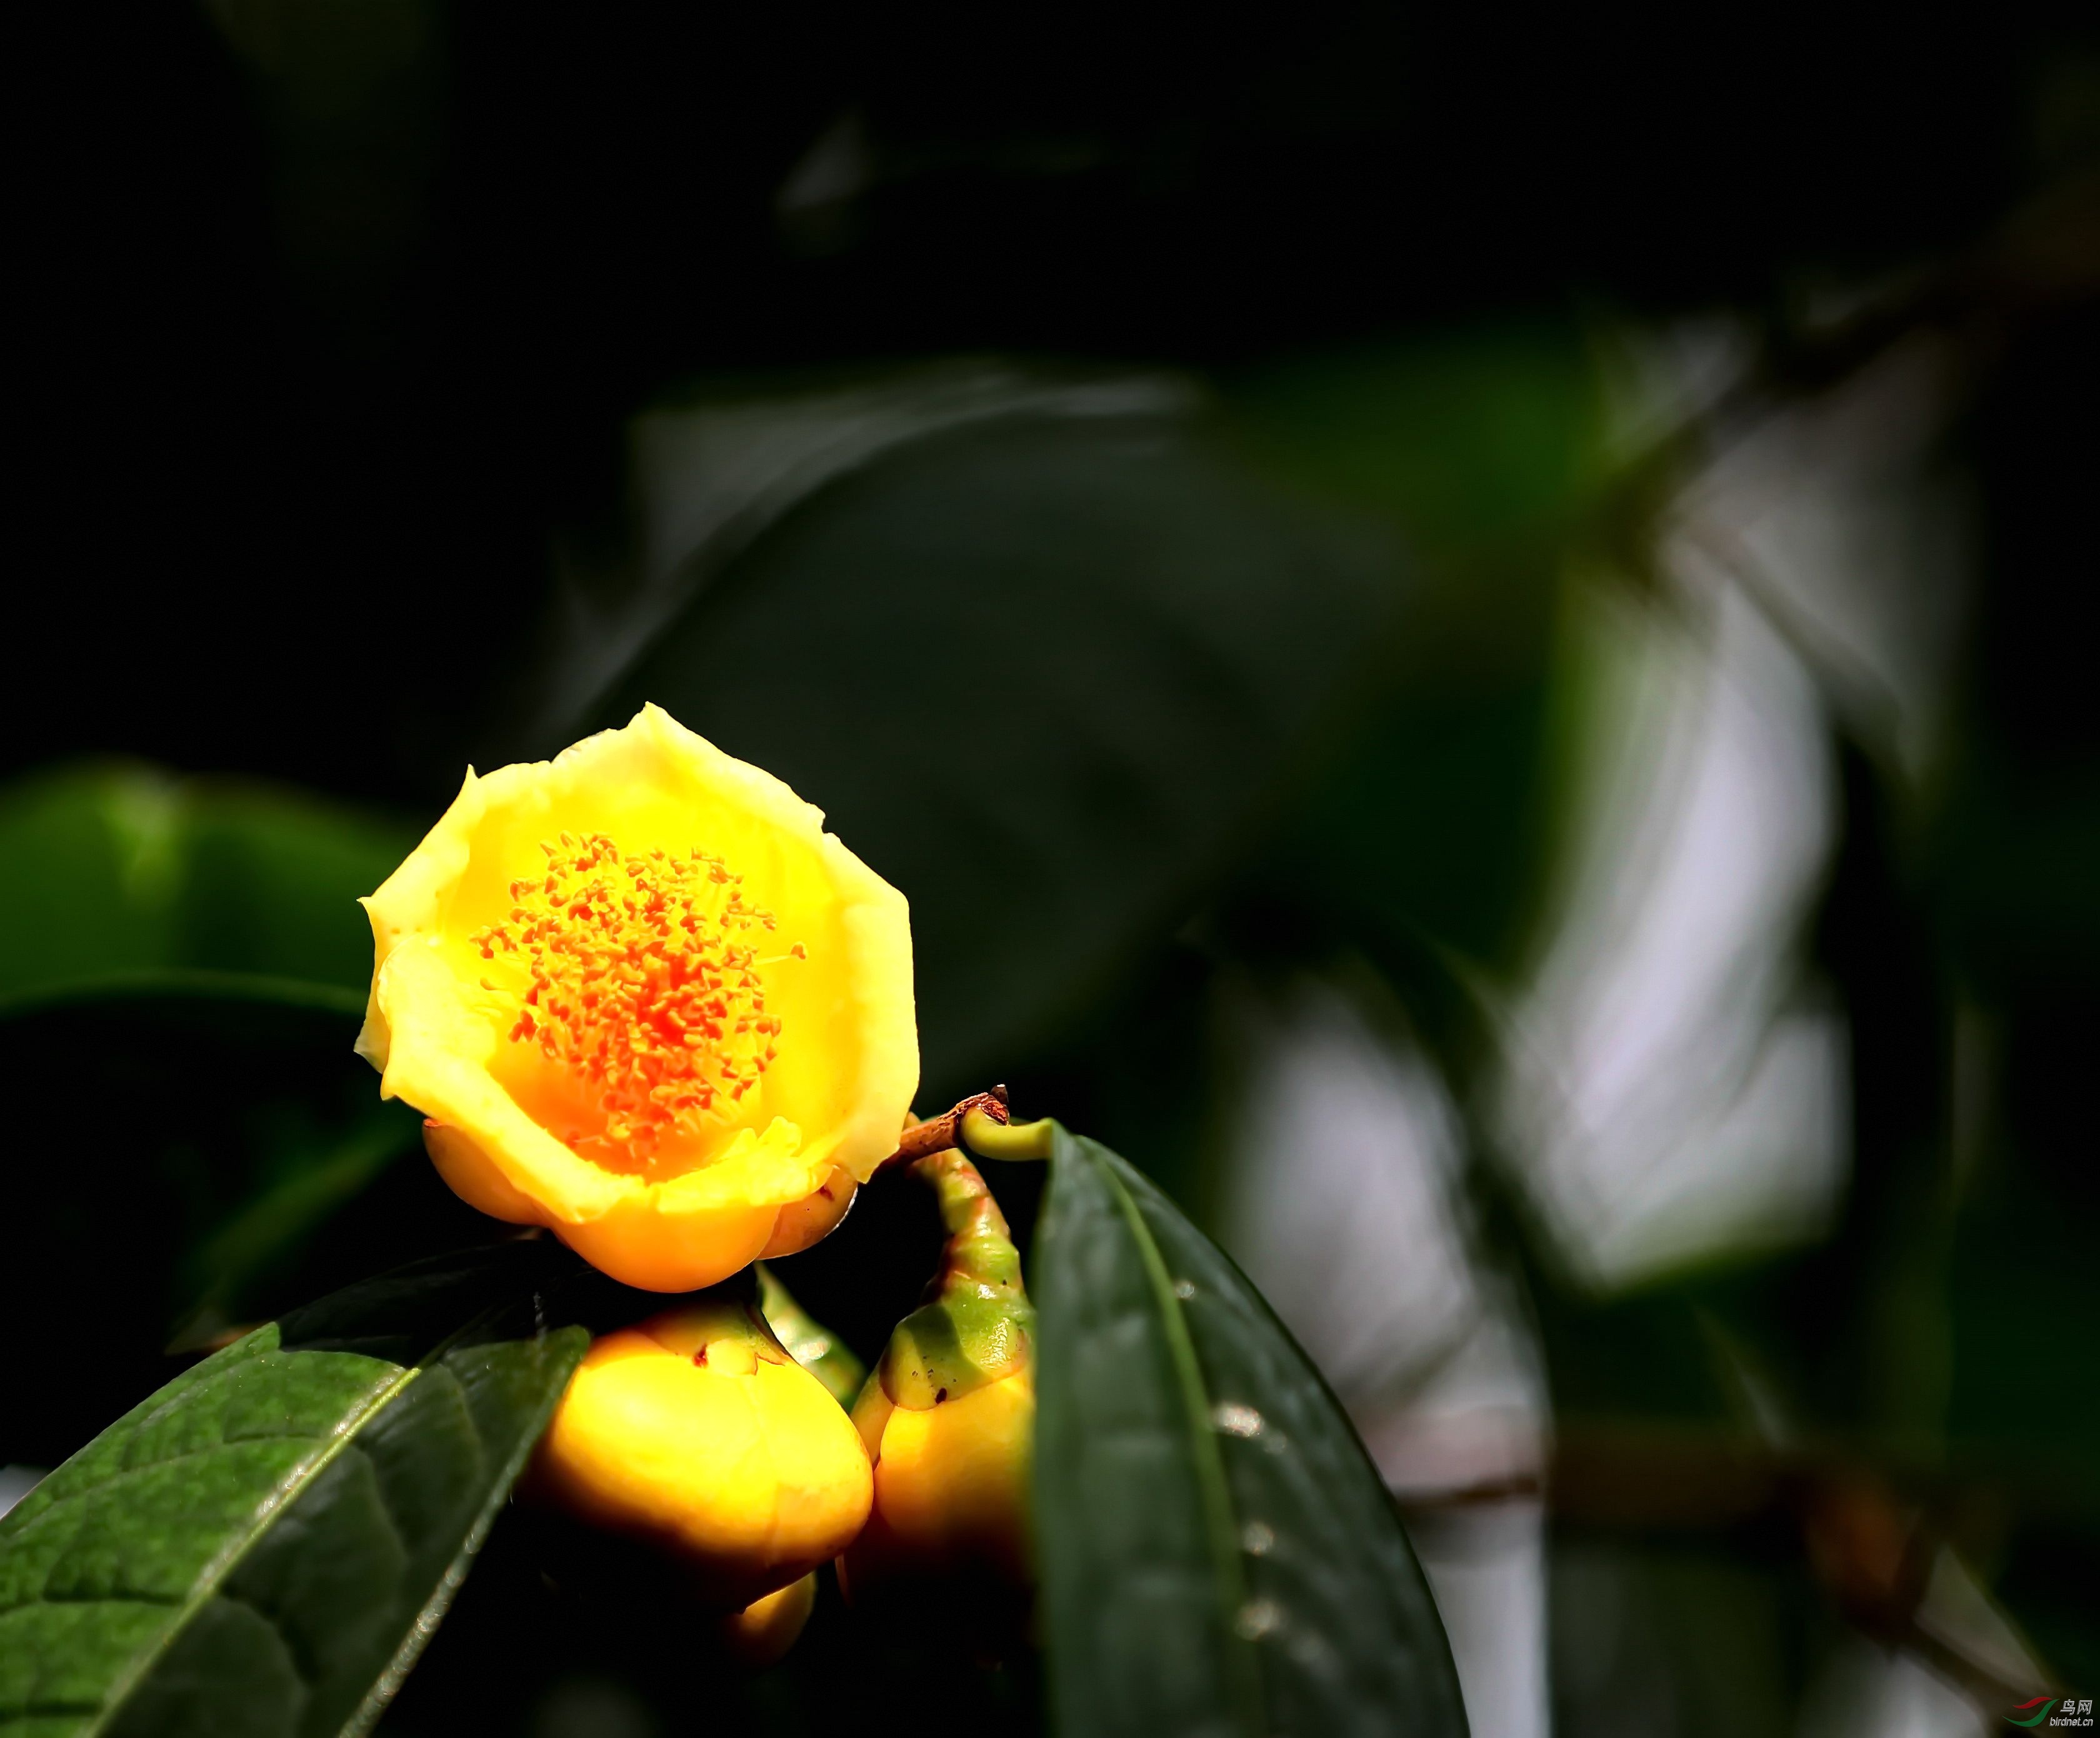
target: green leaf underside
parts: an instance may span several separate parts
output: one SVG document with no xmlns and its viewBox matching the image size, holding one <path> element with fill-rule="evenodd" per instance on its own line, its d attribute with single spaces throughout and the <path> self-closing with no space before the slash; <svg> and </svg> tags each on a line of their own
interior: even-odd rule
<svg viewBox="0 0 2100 1738">
<path fill-rule="evenodd" d="M 170 1383 L 53 1473 L 0 1523 L 0 1734 L 319 1735 L 362 1731 L 376 1718 L 439 1620 L 588 1342 L 580 1328 L 547 1334 L 508 1321 L 501 1300 L 530 1282 L 536 1251 L 514 1245 L 406 1269 L 260 1329 Z"/>
<path fill-rule="evenodd" d="M 1152 1185 L 1114 1153 L 1061 1131 L 1030 1279 L 1042 1317 L 1036 1493 L 1053 1709 L 1061 1733 L 1216 1738 L 1405 1733 L 1461 1738 L 1467 1727 L 1443 1628 L 1388 1493 L 1334 1397 L 1243 1275 Z"/>
</svg>

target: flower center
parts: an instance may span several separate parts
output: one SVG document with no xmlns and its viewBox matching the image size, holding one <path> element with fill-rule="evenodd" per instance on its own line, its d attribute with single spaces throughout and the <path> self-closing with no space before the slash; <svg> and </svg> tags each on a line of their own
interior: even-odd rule
<svg viewBox="0 0 2100 1738">
<path fill-rule="evenodd" d="M 536 1047 L 603 1115 L 603 1131 L 570 1137 L 584 1156 L 649 1167 L 667 1136 L 694 1135 L 732 1121 L 775 1056 L 783 1022 L 767 1011 L 761 967 L 807 955 L 800 942 L 777 957 L 760 958 L 755 933 L 776 929 L 774 915 L 744 901 L 740 877 L 721 859 L 694 848 L 682 858 L 660 849 L 630 856 L 603 833 L 541 844 L 547 862 L 543 876 L 510 883 L 510 915 L 473 935 L 484 959 L 516 955 L 529 977 L 509 1040 Z"/>
</svg>

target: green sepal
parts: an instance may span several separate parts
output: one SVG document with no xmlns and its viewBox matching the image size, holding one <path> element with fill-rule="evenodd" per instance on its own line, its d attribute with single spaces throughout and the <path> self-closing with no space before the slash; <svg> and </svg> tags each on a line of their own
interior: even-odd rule
<svg viewBox="0 0 2100 1738">
<path fill-rule="evenodd" d="M 867 1374 L 867 1369 L 845 1343 L 810 1316 L 763 1263 L 757 1266 L 761 1306 L 767 1321 L 788 1355 L 816 1378 L 842 1407 L 850 1410 Z"/>
<path fill-rule="evenodd" d="M 1052 1150 L 1056 1124 L 1049 1118 L 1021 1123 L 996 1122 L 982 1109 L 972 1109 L 962 1119 L 960 1131 L 964 1145 L 980 1156 L 1008 1161 L 1047 1160 Z"/>
<path fill-rule="evenodd" d="M 879 1362 L 876 1378 L 889 1401 L 908 1409 L 923 1410 L 964 1395 L 1025 1368 L 1032 1354 L 1035 1314 L 1023 1287 L 1019 1255 L 995 1200 L 965 1152 L 953 1148 L 928 1155 L 913 1164 L 913 1171 L 935 1189 L 950 1237 L 927 1301 L 898 1325 Z"/>
<path fill-rule="evenodd" d="M 944 1295 L 913 1312 L 898 1324 L 885 1350 L 878 1369 L 881 1387 L 893 1402 L 908 1409 L 922 1410 L 956 1398 L 1014 1373 L 1028 1361 L 1033 1347 L 1035 1311 L 1017 1291 L 984 1295 Z"/>
</svg>

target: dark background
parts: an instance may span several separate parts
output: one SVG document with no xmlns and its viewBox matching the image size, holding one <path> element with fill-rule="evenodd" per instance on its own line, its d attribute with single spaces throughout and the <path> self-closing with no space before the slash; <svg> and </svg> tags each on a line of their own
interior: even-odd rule
<svg viewBox="0 0 2100 1738">
<path fill-rule="evenodd" d="M 1465 1125 L 1471 1259 L 1514 1287 L 1552 1403 L 1546 1576 L 1602 1575 L 1630 1616 L 1616 1666 L 1552 1681 L 1564 1731 L 1816 1731 L 1820 1662 L 1860 1641 L 1919 1661 L 1992 1717 L 2027 1668 L 2074 1692 L 2100 1682 L 2093 1059 L 2100 1043 L 2100 752 L 2089 615 L 2100 454 L 2100 36 L 2077 15 L 2004 5 L 1944 19 L 1826 7 L 1528 18 L 1460 7 L 917 11 L 225 0 L 48 15 L 16 57 L 15 501 L 0 751 L 18 812 L 53 769 L 145 761 L 188 778 L 179 921 L 137 957 L 60 958 L 138 889 L 17 867 L 13 910 L 8 990 L 20 1222 L 41 1227 L 9 1308 L 41 1324 L 56 1296 L 99 1338 L 96 1360 L 35 1354 L 0 1459 L 47 1467 L 156 1381 L 180 1327 L 244 1320 L 475 1227 L 388 1136 L 353 1136 L 370 1081 L 341 1054 L 364 945 L 341 887 L 365 890 L 476 765 L 544 753 L 649 699 L 791 782 L 914 902 L 929 1108 L 990 1082 L 1118 1145 L 1214 1216 L 1246 1054 L 1232 1009 L 1334 981 L 1437 1073 Z M 1780 625 L 1820 698 L 1835 814 L 1793 949 L 1846 1031 L 1846 1186 L 1829 1223 L 1778 1253 L 1745 1245 L 1629 1290 L 1584 1283 L 1533 1214 L 1484 1100 L 1507 1056 L 1481 982 L 1516 983 L 1552 923 L 1568 775 L 1568 574 L 1608 565 L 1632 608 L 1667 610 L 1667 515 L 1705 460 L 1762 417 L 1824 406 L 1921 344 L 1939 372 L 1914 470 L 1967 527 L 1930 752 L 1907 756 L 1798 627 Z M 656 558 L 650 472 L 637 416 L 756 409 L 843 439 L 853 393 L 905 428 L 857 468 L 795 476 L 770 508 Z M 933 1234 L 909 1205 L 871 1198 L 794 1283 L 867 1352 L 911 1299 Z M 141 964 L 255 971 L 336 986 L 309 1017 L 199 1026 L 165 1007 L 46 1005 L 49 987 Z M 1726 330 L 1730 384 L 1645 444 L 1608 430 L 1602 355 L 1625 336 Z M 346 803 L 324 903 L 259 942 L 247 828 L 313 814 L 285 785 Z M 2029 1648 L 2030 1668 L 1920 1627 L 1923 1577 L 1954 1551 Z M 1732 1414 L 1711 1347 L 1751 1346 L 1799 1424 L 1778 1447 Z M 82 1197 L 53 1152 L 144 1167 L 125 1211 Z M 228 1225 L 319 1152 L 324 1204 Z M 642 624 L 625 661 L 585 677 L 585 619 Z M 228 1056 L 253 1089 L 229 1111 L 183 1088 Z M 1136 398 L 1106 413 L 1040 405 L 1106 383 Z M 1973 1112 L 1952 1083 L 1976 1032 L 1988 1079 Z M 958 423 L 911 422 L 951 390 L 992 404 Z"/>
<path fill-rule="evenodd" d="M 1192 12 L 1060 7 L 987 19 L 933 7 L 902 24 L 805 8 L 280 7 L 95 8 L 57 20 L 19 78 L 27 123 L 20 333 L 21 642 L 50 649 L 10 696 L 6 753 L 16 765 L 84 748 L 157 754 L 188 767 L 262 771 L 389 801 L 448 795 L 478 708 L 536 617 L 556 540 L 611 536 L 620 523 L 625 418 L 695 374 L 987 351 L 1211 367 L 1489 312 L 1736 308 L 1762 319 L 1814 275 L 1868 279 L 1974 244 L 2083 143 L 2093 126 L 2083 39 L 2018 7 L 1896 27 L 1826 7 L 1742 9 L 1661 28 L 1633 12 L 1522 20 L 1477 9 L 1308 6 L 1229 24 Z M 846 208 L 783 221 L 779 192 L 816 139 L 857 116 L 868 185 Z"/>
</svg>

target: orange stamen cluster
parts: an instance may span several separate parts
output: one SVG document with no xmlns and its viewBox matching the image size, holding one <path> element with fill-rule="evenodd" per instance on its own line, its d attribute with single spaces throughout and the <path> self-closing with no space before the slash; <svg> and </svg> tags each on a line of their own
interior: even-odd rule
<svg viewBox="0 0 2100 1738">
<path fill-rule="evenodd" d="M 580 1134 L 571 1143 L 591 1158 L 647 1169 L 667 1139 L 730 1121 L 776 1056 L 782 1021 L 767 1012 L 760 958 L 748 936 L 776 928 L 773 914 L 744 902 L 741 880 L 719 858 L 693 848 L 683 858 L 660 849 L 629 857 L 604 834 L 562 835 L 540 847 L 548 859 L 543 876 L 511 882 L 510 918 L 474 935 L 484 959 L 516 955 L 530 977 L 510 1039 L 535 1045 L 546 1059 L 566 1068 L 604 1114 L 603 1132 Z M 781 957 L 806 958 L 799 942 Z"/>
</svg>

